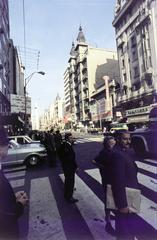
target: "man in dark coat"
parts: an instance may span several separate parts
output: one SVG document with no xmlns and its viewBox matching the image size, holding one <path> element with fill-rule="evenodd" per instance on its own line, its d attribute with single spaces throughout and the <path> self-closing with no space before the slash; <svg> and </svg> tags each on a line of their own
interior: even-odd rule
<svg viewBox="0 0 157 240">
<path fill-rule="evenodd" d="M 53 128 L 52 130 L 46 133 L 45 136 L 44 144 L 46 148 L 48 157 L 48 163 L 50 167 L 56 167 L 56 152 L 55 141 L 54 137 Z"/>
<path fill-rule="evenodd" d="M 13 190 L 7 179 L 5 177 L 1 169 L 0 170 L 0 239 L 7 240 L 5 239 L 16 240 L 20 237 L 19 236 L 18 217 L 22 215 L 24 207 L 27 203 L 28 202 L 28 198 L 25 192 L 21 191 L 14 194 Z M 0 163 L 1 163 L 7 154 L 8 148 L 8 140 L 5 133 L 4 129 L 0 129 Z"/>
<path fill-rule="evenodd" d="M 75 173 L 77 169 L 77 165 L 75 159 L 75 153 L 72 146 L 73 140 L 72 134 L 70 133 L 66 133 L 65 136 L 65 141 L 62 142 L 59 153 L 59 157 L 61 162 L 62 167 L 65 178 L 64 187 L 64 197 L 66 201 L 70 203 L 74 203 L 78 201 L 78 200 L 73 198 L 73 194 L 75 179 Z"/>
<path fill-rule="evenodd" d="M 115 204 L 117 208 L 116 215 L 115 223 L 117 238 L 119 240 L 130 240 L 134 239 L 135 230 L 134 232 L 132 231 L 136 229 L 135 228 L 135 226 L 133 226 L 135 214 L 132 211 L 128 206 L 125 187 L 126 188 L 127 187 L 135 189 L 139 189 L 139 186 L 137 178 L 137 166 L 135 162 L 135 158 L 130 148 L 130 146 L 131 140 L 129 131 L 125 130 L 124 130 L 117 132 L 117 143 L 114 148 L 111 155 L 110 168 L 110 178 L 113 194 Z"/>
<path fill-rule="evenodd" d="M 59 130 L 57 130 L 54 136 L 56 151 L 58 155 L 59 153 L 59 152 L 63 139 L 62 141 L 62 136 Z"/>
</svg>

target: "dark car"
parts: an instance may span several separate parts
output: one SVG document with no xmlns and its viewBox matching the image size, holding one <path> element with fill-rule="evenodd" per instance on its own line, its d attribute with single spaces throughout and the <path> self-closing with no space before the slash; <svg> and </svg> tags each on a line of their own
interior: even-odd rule
<svg viewBox="0 0 157 240">
<path fill-rule="evenodd" d="M 152 108 L 149 114 L 149 118 L 148 127 L 144 128 L 136 129 L 135 131 L 131 132 L 132 141 L 132 145 L 134 149 L 137 154 L 143 157 L 147 157 L 157 159 L 157 106 L 156 106 Z"/>
<path fill-rule="evenodd" d="M 157 129 L 146 128 L 144 129 L 136 129 L 135 131 L 131 132 L 132 141 L 132 145 L 136 153 L 141 156 L 144 157 L 154 158 L 157 159 Z"/>
</svg>

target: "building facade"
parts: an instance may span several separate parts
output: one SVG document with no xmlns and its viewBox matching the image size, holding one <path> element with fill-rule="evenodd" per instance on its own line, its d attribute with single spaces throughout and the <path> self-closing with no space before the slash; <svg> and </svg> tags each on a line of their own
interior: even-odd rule
<svg viewBox="0 0 157 240">
<path fill-rule="evenodd" d="M 5 115 L 10 112 L 10 100 L 9 96 L 10 92 L 9 87 L 9 83 L 10 79 L 9 78 L 9 38 L 10 34 L 9 21 L 9 17 L 8 0 L 0 0 L 0 114 Z"/>
<path fill-rule="evenodd" d="M 117 111 L 121 111 L 123 116 L 127 117 L 128 123 L 139 122 L 148 122 L 148 114 L 150 110 L 151 106 L 156 105 L 157 101 L 157 0 L 117 0 L 115 11 L 115 15 L 113 25 L 115 27 L 117 48 L 119 62 L 120 74 L 120 84 L 117 90 L 117 97 L 116 99 Z"/>
<path fill-rule="evenodd" d="M 70 57 L 68 62 L 68 66 L 64 75 L 64 92 L 67 97 L 69 103 L 69 110 L 65 113 L 70 115 L 69 119 L 76 125 L 83 126 L 89 125 L 91 121 L 91 117 L 90 104 L 91 98 L 96 90 L 98 85 L 101 85 L 104 80 L 101 78 L 105 75 L 114 75 L 113 70 L 115 63 L 118 67 L 117 60 L 117 55 L 116 51 L 112 51 L 104 49 L 93 47 L 87 43 L 81 26 L 80 26 L 76 44 L 72 43 L 72 48 L 70 52 Z M 104 95 L 105 98 L 105 92 Z"/>
</svg>

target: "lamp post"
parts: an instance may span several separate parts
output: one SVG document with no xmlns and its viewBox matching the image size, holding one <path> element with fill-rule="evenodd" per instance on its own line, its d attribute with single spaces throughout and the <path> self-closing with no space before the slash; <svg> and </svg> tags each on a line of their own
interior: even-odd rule
<svg viewBox="0 0 157 240">
<path fill-rule="evenodd" d="M 26 131 L 27 125 L 27 95 L 26 88 L 29 82 L 33 76 L 33 75 L 37 73 L 37 74 L 44 75 L 45 75 L 45 72 L 41 71 L 36 71 L 32 73 L 27 77 L 25 78 L 24 83 L 24 105 L 25 103 L 24 115 L 25 129 Z"/>
<path fill-rule="evenodd" d="M 91 100 L 95 101 L 98 107 L 97 106 L 98 111 L 99 121 L 99 125 L 102 130 L 102 121 L 100 111 L 100 103 L 97 99 L 91 98 Z"/>
</svg>

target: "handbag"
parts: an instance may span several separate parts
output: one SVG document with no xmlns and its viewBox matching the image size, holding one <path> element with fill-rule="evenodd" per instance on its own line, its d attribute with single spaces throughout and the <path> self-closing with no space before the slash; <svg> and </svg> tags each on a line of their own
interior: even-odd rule
<svg viewBox="0 0 157 240">
<path fill-rule="evenodd" d="M 138 213 L 140 212 L 141 196 L 141 190 L 137 189 L 133 189 L 133 188 L 126 187 L 125 190 L 126 190 L 126 194 L 128 206 L 131 211 L 131 212 Z M 118 209 L 115 204 L 113 196 L 112 188 L 111 185 L 107 185 L 106 196 L 106 207 L 107 209 L 116 210 Z"/>
</svg>

